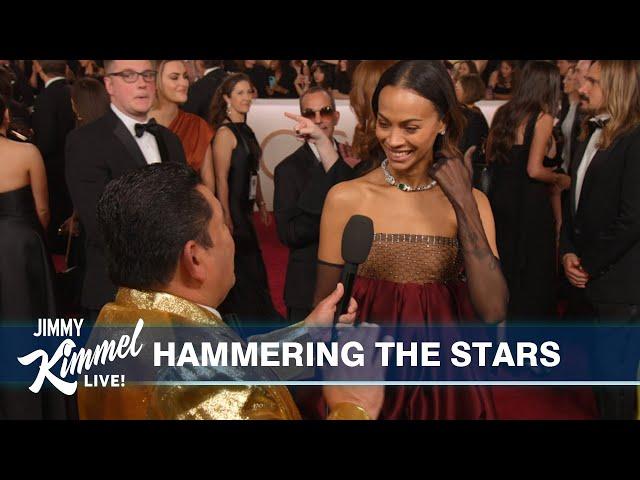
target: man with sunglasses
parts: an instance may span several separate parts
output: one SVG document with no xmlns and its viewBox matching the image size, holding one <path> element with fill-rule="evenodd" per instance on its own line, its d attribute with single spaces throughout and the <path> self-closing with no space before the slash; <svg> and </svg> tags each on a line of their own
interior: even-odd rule
<svg viewBox="0 0 640 480">
<path fill-rule="evenodd" d="M 290 249 L 284 294 L 284 298 L 287 308 L 288 321 L 295 323 L 304 319 L 312 309 L 317 263 L 317 253 L 319 238 L 320 218 L 324 201 L 329 190 L 334 184 L 354 178 L 353 170 L 341 157 L 338 148 L 338 143 L 333 137 L 335 127 L 341 115 L 336 110 L 335 101 L 329 91 L 320 87 L 312 87 L 300 97 L 301 120 L 309 124 L 313 131 L 310 135 L 300 137 L 304 144 L 280 163 L 275 170 L 274 211 L 279 239 Z"/>
<path fill-rule="evenodd" d="M 178 137 L 169 130 L 147 117 L 155 98 L 157 72 L 150 60 L 105 60 L 105 86 L 110 96 L 111 107 L 103 117 L 69 133 L 66 143 L 66 177 L 72 200 L 86 234 L 86 269 L 82 289 L 81 302 L 91 320 L 95 319 L 103 305 L 114 299 L 116 288 L 108 278 L 103 244 L 96 220 L 96 205 L 108 183 L 126 172 L 149 164 L 163 162 L 186 162 L 182 145 Z"/>
</svg>

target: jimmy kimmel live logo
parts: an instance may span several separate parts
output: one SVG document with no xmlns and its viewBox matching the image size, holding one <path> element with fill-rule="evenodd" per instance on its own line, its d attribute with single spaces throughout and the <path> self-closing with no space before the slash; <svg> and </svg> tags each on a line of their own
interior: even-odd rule
<svg viewBox="0 0 640 480">
<path fill-rule="evenodd" d="M 53 386 L 66 395 L 73 395 L 77 389 L 77 380 L 72 382 L 65 380 L 69 377 L 88 372 L 92 366 L 104 365 L 108 362 L 112 362 L 119 358 L 135 357 L 140 353 L 142 345 L 138 343 L 138 338 L 144 324 L 143 320 L 139 319 L 132 335 L 122 335 L 119 340 L 105 340 L 93 348 L 80 348 L 76 351 L 77 346 L 73 339 L 65 338 L 50 358 L 47 352 L 41 349 L 36 350 L 22 357 L 18 357 L 18 361 L 25 366 L 40 360 L 38 374 L 29 389 L 34 393 L 38 393 L 41 389 L 45 380 L 49 380 Z M 37 331 L 33 333 L 33 337 L 79 337 L 84 319 L 39 318 Z M 123 387 L 125 383 L 125 375 L 90 375 L 84 374 L 84 387 Z"/>
</svg>

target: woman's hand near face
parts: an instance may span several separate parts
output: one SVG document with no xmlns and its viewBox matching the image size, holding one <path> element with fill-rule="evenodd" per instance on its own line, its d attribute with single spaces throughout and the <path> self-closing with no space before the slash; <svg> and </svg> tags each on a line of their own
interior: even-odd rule
<svg viewBox="0 0 640 480">
<path fill-rule="evenodd" d="M 472 156 L 477 146 L 472 146 L 464 153 L 464 159 L 456 158 L 442 158 L 432 165 L 429 169 L 429 176 L 436 181 L 452 204 L 459 205 L 473 197 L 472 191 L 473 187 L 472 182 L 473 175 L 472 164 Z"/>
</svg>

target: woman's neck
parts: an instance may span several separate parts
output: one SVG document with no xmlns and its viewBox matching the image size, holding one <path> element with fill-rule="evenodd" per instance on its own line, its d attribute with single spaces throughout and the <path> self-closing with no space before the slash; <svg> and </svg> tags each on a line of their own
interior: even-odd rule
<svg viewBox="0 0 640 480">
<path fill-rule="evenodd" d="M 244 122 L 246 118 L 244 114 L 238 112 L 232 108 L 228 114 L 228 118 L 234 123 L 240 123 Z"/>
<path fill-rule="evenodd" d="M 177 104 L 166 99 L 160 98 L 157 104 L 152 110 L 149 115 L 155 118 L 158 123 L 166 127 L 170 125 L 177 116 L 179 112 L 179 108 Z"/>
<path fill-rule="evenodd" d="M 475 103 L 469 103 L 465 104 L 469 109 L 475 109 L 476 107 Z"/>
<path fill-rule="evenodd" d="M 433 162 L 433 149 L 426 154 L 425 158 L 418 162 L 410 169 L 406 171 L 400 172 L 395 171 L 391 165 L 387 166 L 389 171 L 396 181 L 396 184 L 403 183 L 413 188 L 430 183 L 432 180 L 428 174 L 428 170 Z"/>
</svg>

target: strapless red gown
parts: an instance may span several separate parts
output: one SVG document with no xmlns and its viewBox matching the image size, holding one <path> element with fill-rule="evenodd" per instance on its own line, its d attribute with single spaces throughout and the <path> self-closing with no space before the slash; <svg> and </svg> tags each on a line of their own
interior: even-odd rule
<svg viewBox="0 0 640 480">
<path fill-rule="evenodd" d="M 376 234 L 369 257 L 360 267 L 353 295 L 359 304 L 358 314 L 360 319 L 377 324 L 396 327 L 423 325 L 427 328 L 433 325 L 453 326 L 476 320 L 476 316 L 470 301 L 466 282 L 461 278 L 462 260 L 457 239 L 444 237 L 402 234 Z M 387 386 L 380 419 L 492 419 L 496 417 L 495 409 L 490 390 L 482 386 Z M 431 380 L 431 369 L 423 368 L 417 380 Z M 468 380 L 474 380 L 473 371 L 464 369 Z"/>
<path fill-rule="evenodd" d="M 466 282 L 462 277 L 463 261 L 457 238 L 419 235 L 378 233 L 374 237 L 371 251 L 365 263 L 360 266 L 352 295 L 358 301 L 358 316 L 360 320 L 394 327 L 423 325 L 427 329 L 436 325 L 454 326 L 480 322 L 472 307 Z M 386 386 L 384 404 L 379 418 L 412 420 L 459 419 L 575 419 L 594 418 L 596 414 L 593 396 L 589 388 L 457 386 Z M 296 400 L 305 418 L 319 419 L 326 417 L 326 407 L 319 388 L 297 388 Z M 425 368 L 420 371 L 420 377 L 411 380 L 431 380 L 432 369 Z M 463 372 L 468 380 L 475 380 L 472 369 L 457 370 L 457 380 Z"/>
</svg>

